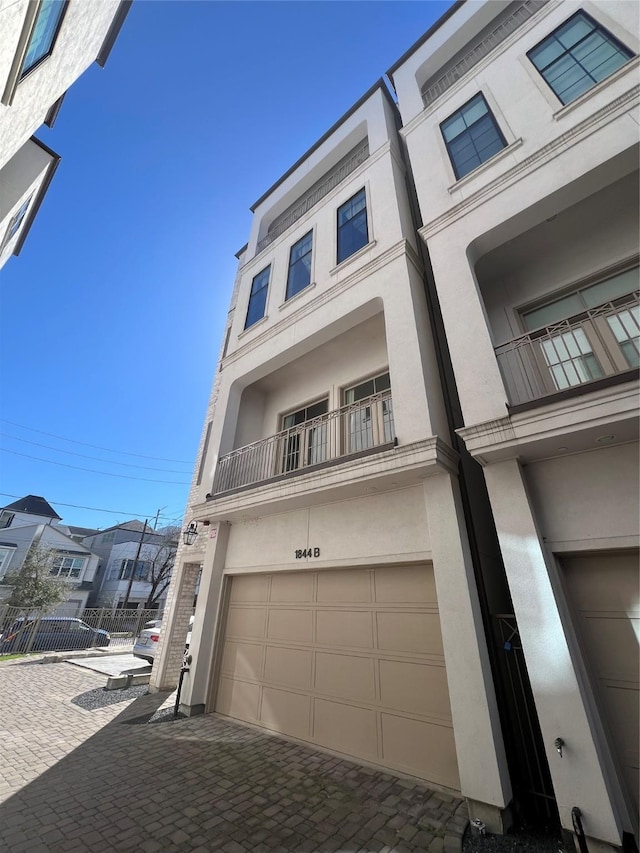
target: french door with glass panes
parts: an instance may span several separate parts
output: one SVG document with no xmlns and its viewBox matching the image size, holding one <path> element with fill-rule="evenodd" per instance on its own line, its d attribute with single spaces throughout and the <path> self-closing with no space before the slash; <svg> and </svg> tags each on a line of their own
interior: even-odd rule
<svg viewBox="0 0 640 853">
<path fill-rule="evenodd" d="M 345 410 L 346 453 L 350 454 L 393 441 L 393 415 L 390 391 L 390 378 L 388 372 L 345 390 L 344 394 Z"/>
<path fill-rule="evenodd" d="M 328 400 L 324 399 L 285 415 L 282 424 L 282 446 L 281 469 L 284 473 L 326 461 L 328 457 L 328 434 L 326 417 L 328 410 Z"/>
</svg>

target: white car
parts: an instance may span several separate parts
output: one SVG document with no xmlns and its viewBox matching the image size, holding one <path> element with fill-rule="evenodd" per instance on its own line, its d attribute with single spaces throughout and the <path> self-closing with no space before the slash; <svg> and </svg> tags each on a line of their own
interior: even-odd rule
<svg viewBox="0 0 640 853">
<path fill-rule="evenodd" d="M 162 629 L 162 623 L 158 620 L 152 620 L 154 624 L 142 630 L 136 639 L 133 648 L 133 655 L 151 663 L 154 661 Z M 189 622 L 189 630 L 186 637 L 185 650 L 189 648 L 194 617 L 191 615 Z"/>
</svg>

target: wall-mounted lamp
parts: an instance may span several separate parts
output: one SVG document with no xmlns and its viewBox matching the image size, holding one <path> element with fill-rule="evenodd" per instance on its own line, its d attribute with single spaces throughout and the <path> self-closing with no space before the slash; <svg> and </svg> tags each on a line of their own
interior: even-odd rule
<svg viewBox="0 0 640 853">
<path fill-rule="evenodd" d="M 182 533 L 183 539 L 185 545 L 192 545 L 198 535 L 197 522 L 192 521 Z"/>
</svg>

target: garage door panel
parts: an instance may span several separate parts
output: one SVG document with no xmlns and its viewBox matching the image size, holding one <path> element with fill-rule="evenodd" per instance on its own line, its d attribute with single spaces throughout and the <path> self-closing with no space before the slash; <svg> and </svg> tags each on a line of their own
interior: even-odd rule
<svg viewBox="0 0 640 853">
<path fill-rule="evenodd" d="M 266 618 L 267 612 L 265 608 L 255 608 L 231 607 L 229 611 L 227 623 L 227 636 L 236 637 L 240 639 L 257 638 L 264 638 L 265 634 Z"/>
<path fill-rule="evenodd" d="M 331 572 L 318 573 L 318 584 L 317 601 L 331 603 L 346 603 L 369 602 L 371 598 L 370 576 L 368 571 L 358 570 L 343 570 Z"/>
<path fill-rule="evenodd" d="M 263 690 L 260 714 L 260 718 L 271 730 L 308 740 L 310 730 L 310 696 L 264 686 Z"/>
<path fill-rule="evenodd" d="M 450 708 L 444 667 L 388 660 L 379 660 L 381 704 L 387 707 L 421 715 L 450 719 Z"/>
<path fill-rule="evenodd" d="M 639 729 L 639 690 L 638 675 L 640 664 L 638 641 L 639 619 L 638 606 L 640 596 L 638 566 L 638 553 L 623 553 L 603 552 L 602 554 L 563 558 L 562 562 L 567 589 L 574 610 L 576 625 L 585 659 L 612 744 L 620 773 L 627 783 L 631 798 L 637 803 L 640 796 L 638 771 Z"/>
<path fill-rule="evenodd" d="M 350 700 L 372 703 L 376 701 L 375 684 L 374 661 L 368 657 L 361 657 L 317 652 L 315 666 L 315 688 L 317 692 L 341 697 Z"/>
<path fill-rule="evenodd" d="M 455 748 L 452 728 L 394 715 L 382 713 L 382 734 L 383 754 L 387 764 L 424 777 L 425 767 L 430 775 L 426 778 L 435 783 L 459 790 L 460 783 L 455 755 Z"/>
<path fill-rule="evenodd" d="M 265 654 L 265 663 L 264 678 L 266 682 L 277 683 L 303 689 L 309 689 L 311 686 L 312 654 L 310 650 L 297 649 L 275 646 L 267 646 Z"/>
<path fill-rule="evenodd" d="M 363 760 L 417 775 L 424 779 L 459 790 L 440 627 L 432 567 L 425 565 L 275 573 L 257 577 L 233 576 L 216 708 L 218 712 Z"/>
<path fill-rule="evenodd" d="M 373 638 L 372 613 L 368 611 L 337 610 L 318 610 L 316 614 L 316 637 L 318 645 L 364 648 L 373 648 Z"/>
<path fill-rule="evenodd" d="M 272 575 L 270 595 L 270 601 L 274 603 L 305 603 L 313 601 L 314 583 L 314 577 L 313 573 L 284 573 Z"/>
<path fill-rule="evenodd" d="M 390 612 L 376 612 L 378 648 L 387 651 L 400 651 L 413 652 L 436 655 L 443 655 L 443 648 L 439 617 L 437 613 Z"/>
<path fill-rule="evenodd" d="M 262 674 L 263 648 L 262 644 L 253 644 L 228 641 L 225 645 L 221 669 L 224 674 L 251 679 L 259 679 Z"/>
<path fill-rule="evenodd" d="M 253 722 L 258 722 L 258 709 L 260 693 L 260 688 L 258 684 L 222 677 L 220 681 L 217 703 L 217 710 L 221 713 L 242 720 Z"/>
<path fill-rule="evenodd" d="M 230 598 L 231 602 L 266 602 L 268 599 L 269 579 L 269 575 L 236 575 L 233 580 Z"/>
<path fill-rule="evenodd" d="M 322 699 L 314 699 L 314 740 L 330 748 L 366 759 L 375 760 L 377 753 L 377 737 L 376 716 L 373 710 Z"/>
<path fill-rule="evenodd" d="M 287 642 L 311 642 L 313 634 L 313 610 L 278 609 L 274 608 L 269 611 L 267 638 L 281 640 Z"/>
<path fill-rule="evenodd" d="M 374 573 L 375 595 L 375 601 L 383 603 L 407 603 L 411 604 L 424 603 L 436 604 L 437 598 L 433 573 L 425 565 L 409 567 L 387 567 L 376 569 Z"/>
</svg>

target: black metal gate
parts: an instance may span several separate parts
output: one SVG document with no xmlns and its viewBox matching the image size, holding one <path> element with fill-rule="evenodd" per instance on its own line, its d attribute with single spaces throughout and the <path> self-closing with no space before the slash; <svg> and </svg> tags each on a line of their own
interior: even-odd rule
<svg viewBox="0 0 640 853">
<path fill-rule="evenodd" d="M 510 765 L 516 810 L 516 818 L 521 825 L 535 825 L 540 828 L 556 829 L 559 825 L 559 817 L 542 737 L 515 616 L 511 614 L 502 614 L 494 616 L 499 665 L 502 671 L 505 703 L 509 717 L 509 732 L 505 732 L 511 757 Z"/>
</svg>

